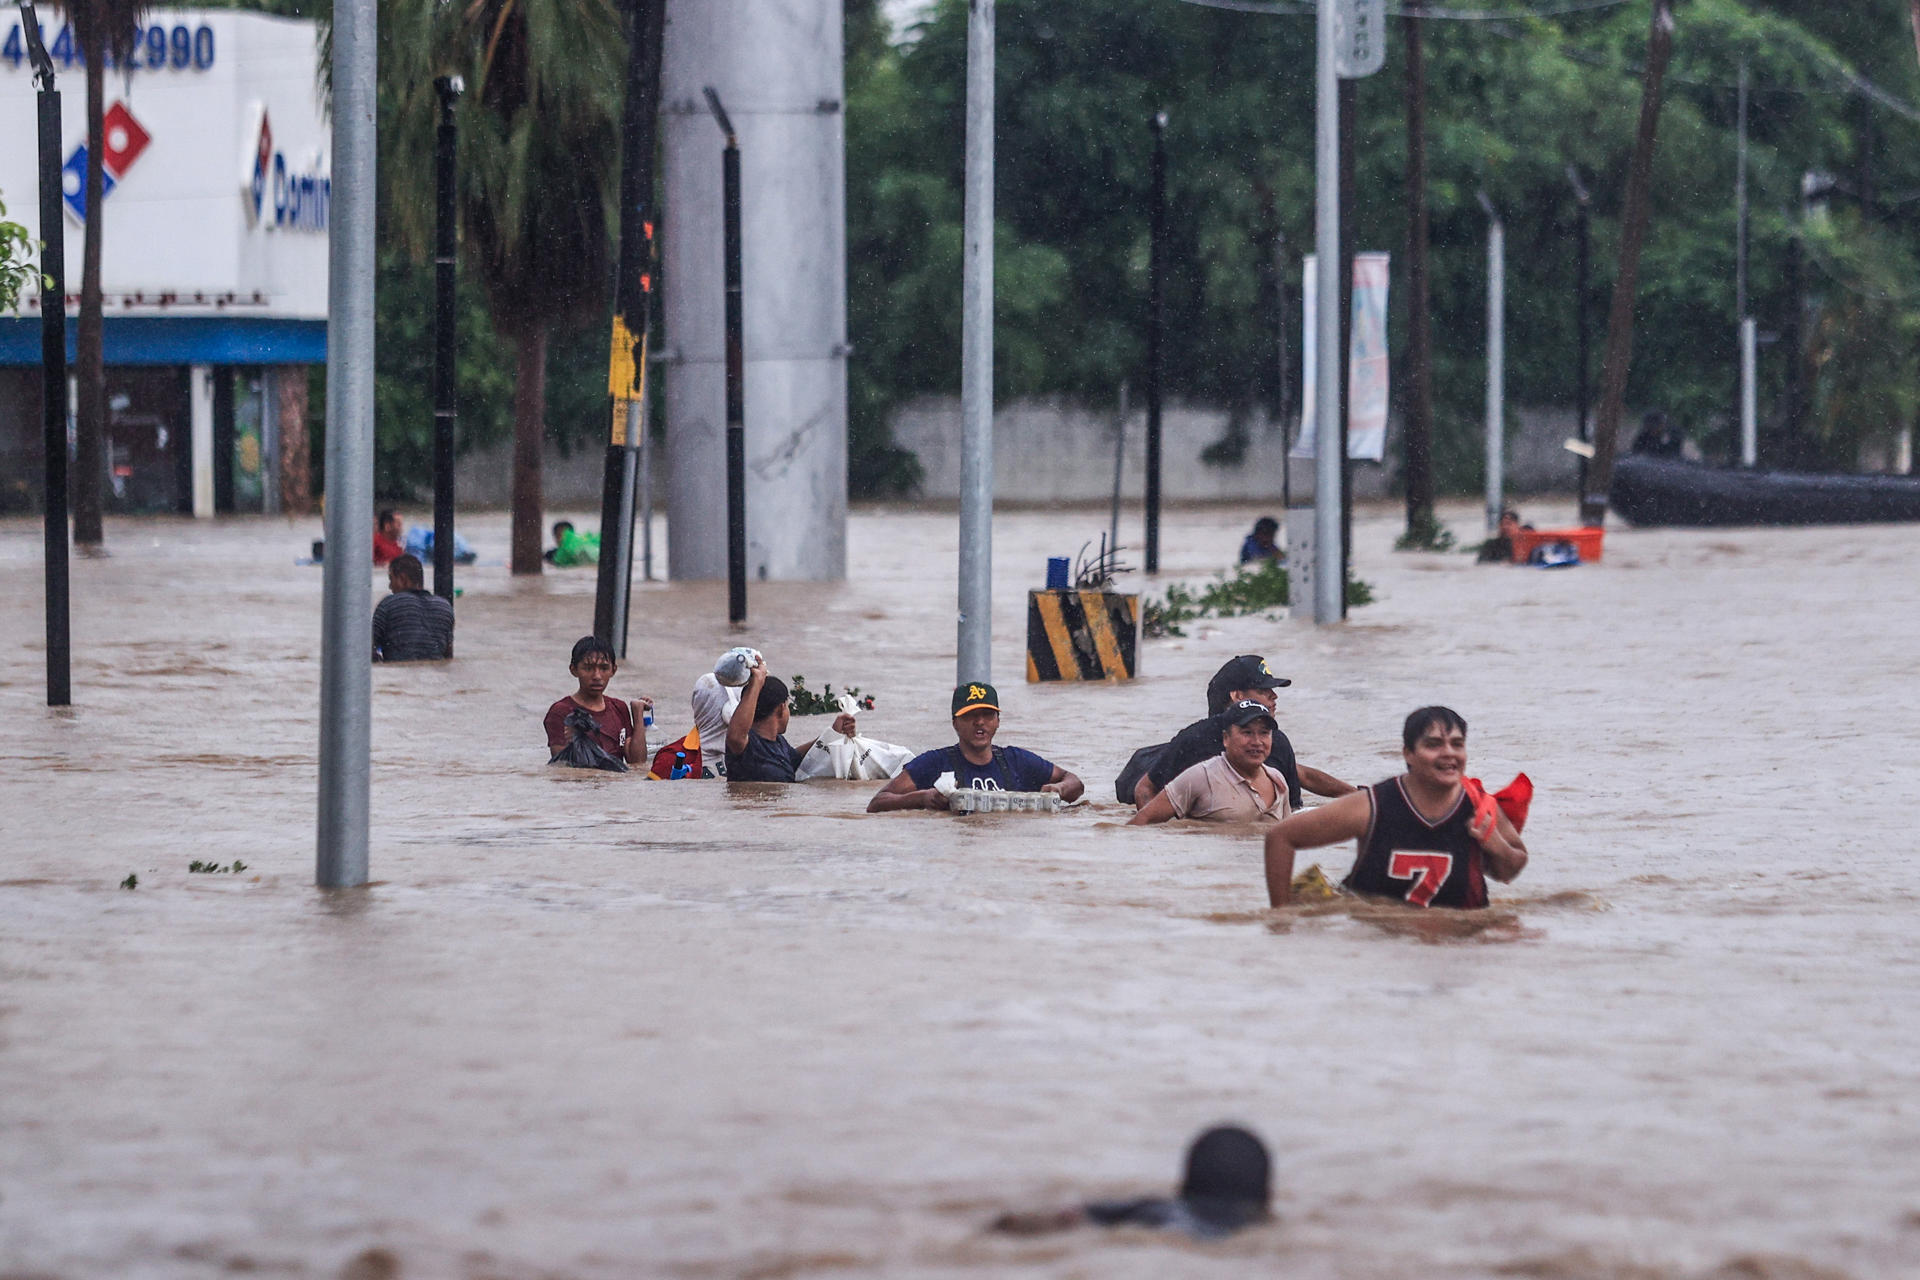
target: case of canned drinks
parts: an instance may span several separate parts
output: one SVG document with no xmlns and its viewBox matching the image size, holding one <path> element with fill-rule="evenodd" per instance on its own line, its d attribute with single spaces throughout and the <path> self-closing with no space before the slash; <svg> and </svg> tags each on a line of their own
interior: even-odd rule
<svg viewBox="0 0 1920 1280">
<path fill-rule="evenodd" d="M 960 814 L 998 812 L 1033 812 L 1054 813 L 1062 807 L 1061 797 L 1055 792 L 1022 792 L 969 788 L 959 788 L 948 797 L 948 807 L 951 812 Z"/>
</svg>

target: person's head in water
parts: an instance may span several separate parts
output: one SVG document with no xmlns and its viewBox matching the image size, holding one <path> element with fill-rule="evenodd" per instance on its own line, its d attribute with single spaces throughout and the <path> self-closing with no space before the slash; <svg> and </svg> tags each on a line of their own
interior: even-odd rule
<svg viewBox="0 0 1920 1280">
<path fill-rule="evenodd" d="M 1429 786 L 1444 789 L 1457 785 L 1465 774 L 1467 721 L 1455 711 L 1445 706 L 1434 705 L 1420 708 L 1409 715 L 1403 725 L 1403 754 L 1410 778 Z"/>
<path fill-rule="evenodd" d="M 1248 700 L 1259 702 L 1271 712 L 1278 702 L 1273 690 L 1290 685 L 1291 680 L 1273 675 L 1262 657 L 1248 654 L 1236 656 L 1223 665 L 1210 680 L 1207 691 L 1208 715 L 1218 715 L 1237 702 Z"/>
<path fill-rule="evenodd" d="M 975 752 L 989 751 L 1000 722 L 997 691 L 992 685 L 982 682 L 969 682 L 955 687 L 951 703 L 951 715 L 958 743 L 963 749 Z"/>
<path fill-rule="evenodd" d="M 418 558 L 410 554 L 402 554 L 391 561 L 388 567 L 390 592 L 396 593 L 409 590 L 424 589 L 424 572 L 422 563 Z"/>
<path fill-rule="evenodd" d="M 397 543 L 401 541 L 403 530 L 403 522 L 396 510 L 388 508 L 379 511 L 376 521 L 376 531 Z"/>
<path fill-rule="evenodd" d="M 1234 704 L 1225 714 L 1227 723 L 1223 731 L 1223 753 L 1231 767 L 1244 777 L 1257 777 L 1270 753 L 1277 724 L 1270 710 L 1258 701 L 1244 700 Z"/>
<path fill-rule="evenodd" d="M 571 521 L 562 520 L 554 523 L 551 529 L 552 538 L 556 547 L 561 546 L 564 542 L 566 534 L 574 531 L 575 527 Z"/>
<path fill-rule="evenodd" d="M 777 737 L 784 733 L 790 721 L 790 694 L 787 686 L 779 678 L 768 675 L 761 686 L 754 709 L 754 729 L 764 737 Z"/>
<path fill-rule="evenodd" d="M 1263 1141 L 1247 1129 L 1232 1124 L 1210 1128 L 1197 1137 L 1188 1148 L 1179 1198 L 1196 1218 L 1217 1230 L 1230 1231 L 1266 1217 L 1269 1213 L 1271 1162 Z"/>
<path fill-rule="evenodd" d="M 1501 511 L 1498 521 L 1498 535 L 1510 540 L 1523 528 L 1519 513 L 1514 508 L 1508 507 Z"/>
<path fill-rule="evenodd" d="M 573 647 L 569 668 L 579 681 L 581 695 L 594 699 L 601 696 L 617 669 L 617 662 L 610 644 L 602 638 L 590 635 L 580 638 Z"/>
</svg>

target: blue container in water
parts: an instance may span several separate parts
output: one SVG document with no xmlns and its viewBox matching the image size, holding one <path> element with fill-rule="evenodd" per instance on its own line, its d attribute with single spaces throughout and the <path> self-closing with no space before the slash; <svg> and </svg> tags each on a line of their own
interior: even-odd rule
<svg viewBox="0 0 1920 1280">
<path fill-rule="evenodd" d="M 1049 557 L 1047 564 L 1046 589 L 1051 590 L 1065 590 L 1070 588 L 1070 557 Z"/>
</svg>

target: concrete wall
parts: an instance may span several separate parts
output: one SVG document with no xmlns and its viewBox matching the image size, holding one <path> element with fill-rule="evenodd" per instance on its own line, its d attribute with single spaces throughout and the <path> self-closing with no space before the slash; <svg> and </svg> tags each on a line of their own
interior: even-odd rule
<svg viewBox="0 0 1920 1280">
<path fill-rule="evenodd" d="M 996 497 L 1008 502 L 1106 501 L 1112 494 L 1115 414 L 1089 410 L 1065 399 L 1030 399 L 1006 404 L 995 417 Z M 1222 409 L 1176 404 L 1163 412 L 1163 491 L 1168 501 L 1270 501 L 1281 495 L 1281 436 L 1274 423 L 1258 417 L 1245 424 L 1246 448 L 1238 465 L 1215 466 L 1201 460 L 1203 450 L 1226 437 L 1230 415 Z M 1577 459 L 1561 446 L 1576 431 L 1571 410 L 1520 408 L 1509 423 L 1507 486 L 1512 493 L 1573 493 Z M 927 397 L 906 405 L 893 419 L 894 442 L 915 452 L 925 469 L 921 497 L 939 501 L 958 500 L 959 397 Z M 550 509 L 598 509 L 603 456 L 585 448 L 566 458 L 550 445 L 544 458 L 546 503 Z M 462 507 L 497 508 L 508 506 L 511 446 L 462 455 L 457 466 L 457 489 Z M 1379 497 L 1392 493 L 1399 469 L 1400 425 L 1390 422 L 1386 464 L 1356 464 L 1356 496 Z M 1128 421 L 1122 483 L 1124 496 L 1136 500 L 1142 492 L 1145 460 L 1145 415 L 1136 411 Z M 1293 459 L 1292 490 L 1296 499 L 1310 498 L 1313 487 L 1311 459 Z M 659 511 L 667 507 L 666 448 L 656 449 L 655 500 Z M 750 502 L 759 480 L 749 471 Z M 1628 427 L 1637 427 L 1637 415 L 1627 415 Z"/>
<path fill-rule="evenodd" d="M 1013 502 L 1100 501 L 1111 496 L 1116 438 L 1115 413 L 1086 408 L 1066 399 L 1015 400 L 996 413 L 994 450 L 996 497 Z M 1243 424 L 1244 446 L 1237 461 L 1211 464 L 1201 455 L 1229 436 L 1230 416 L 1224 409 L 1175 402 L 1163 411 L 1162 492 L 1168 501 L 1278 500 L 1282 492 L 1282 437 L 1278 424 L 1256 416 Z M 1576 430 L 1571 410 L 1519 408 L 1509 420 L 1507 486 L 1514 493 L 1574 491 L 1577 459 L 1561 446 Z M 921 495 L 934 500 L 957 500 L 959 473 L 959 398 L 926 396 L 903 407 L 893 419 L 894 441 L 917 454 L 924 471 Z M 1400 423 L 1390 421 L 1386 462 L 1356 464 L 1355 493 L 1362 498 L 1390 494 L 1399 469 Z M 1145 460 L 1145 414 L 1136 410 L 1127 421 L 1122 493 L 1135 498 L 1142 491 Z M 1295 458 L 1291 467 L 1291 491 L 1296 500 L 1312 496 L 1312 460 Z"/>
</svg>

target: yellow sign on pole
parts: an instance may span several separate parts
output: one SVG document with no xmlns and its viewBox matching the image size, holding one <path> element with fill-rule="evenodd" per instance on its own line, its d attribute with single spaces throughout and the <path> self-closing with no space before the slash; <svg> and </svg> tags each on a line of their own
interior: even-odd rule
<svg viewBox="0 0 1920 1280">
<path fill-rule="evenodd" d="M 609 370 L 609 393 L 613 400 L 609 441 L 612 446 L 627 446 L 627 422 L 631 403 L 645 395 L 644 375 L 645 347 L 644 339 L 637 344 L 621 316 L 613 317 Z"/>
</svg>

